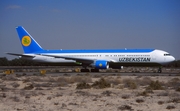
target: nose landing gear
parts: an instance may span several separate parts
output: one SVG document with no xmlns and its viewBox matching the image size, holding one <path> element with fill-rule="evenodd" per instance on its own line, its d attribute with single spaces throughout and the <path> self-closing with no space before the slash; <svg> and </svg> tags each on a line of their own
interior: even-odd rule
<svg viewBox="0 0 180 111">
<path fill-rule="evenodd" d="M 159 67 L 158 69 L 158 73 L 162 73 L 162 67 Z"/>
</svg>

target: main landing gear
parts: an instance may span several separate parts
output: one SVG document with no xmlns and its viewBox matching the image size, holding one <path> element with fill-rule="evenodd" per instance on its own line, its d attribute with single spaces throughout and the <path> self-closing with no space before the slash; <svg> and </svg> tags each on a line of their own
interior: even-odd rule
<svg viewBox="0 0 180 111">
<path fill-rule="evenodd" d="M 81 69 L 81 72 L 90 72 L 90 70 L 88 69 Z"/>
<path fill-rule="evenodd" d="M 79 71 L 84 72 L 99 72 L 99 69 L 93 68 L 95 69 L 90 69 L 86 68 L 89 67 L 85 64 L 84 64 L 82 69 Z"/>
<path fill-rule="evenodd" d="M 99 69 L 91 69 L 91 72 L 99 72 Z"/>
<path fill-rule="evenodd" d="M 81 72 L 99 72 L 99 69 L 89 69 L 91 70 L 84 68 L 86 69 L 81 69 Z"/>
</svg>

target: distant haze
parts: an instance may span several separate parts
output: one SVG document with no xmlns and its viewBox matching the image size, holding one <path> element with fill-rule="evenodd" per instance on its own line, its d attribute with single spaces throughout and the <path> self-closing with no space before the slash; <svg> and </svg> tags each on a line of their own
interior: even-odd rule
<svg viewBox="0 0 180 111">
<path fill-rule="evenodd" d="M 34 38 L 44 49 L 121 49 L 125 48 L 136 49 L 142 49 L 147 48 L 160 49 L 168 52 L 176 58 L 180 60 L 180 0 L 109 0 L 0 0 L 0 57 L 6 57 L 11 60 L 16 57 L 5 54 L 5 52 L 23 53 L 23 52 L 15 27 L 18 26 L 23 26 Z"/>
</svg>

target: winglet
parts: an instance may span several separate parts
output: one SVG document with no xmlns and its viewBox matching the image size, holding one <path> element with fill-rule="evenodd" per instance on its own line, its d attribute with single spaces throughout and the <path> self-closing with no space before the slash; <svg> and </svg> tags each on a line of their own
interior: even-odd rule
<svg viewBox="0 0 180 111">
<path fill-rule="evenodd" d="M 22 26 L 17 26 L 19 27 L 16 27 L 17 32 L 19 36 L 20 41 L 24 51 L 24 53 L 31 53 L 43 50 L 42 48 L 33 38 Z"/>
</svg>

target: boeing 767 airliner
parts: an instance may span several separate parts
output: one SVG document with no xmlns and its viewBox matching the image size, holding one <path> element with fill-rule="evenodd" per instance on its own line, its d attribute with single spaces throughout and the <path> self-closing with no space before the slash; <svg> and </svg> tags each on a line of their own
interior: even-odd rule
<svg viewBox="0 0 180 111">
<path fill-rule="evenodd" d="M 41 47 L 34 39 L 22 26 L 18 26 L 16 29 L 25 54 L 7 53 L 8 54 L 18 56 L 25 59 L 32 60 L 40 62 L 57 63 L 77 63 L 84 67 L 81 70 L 82 72 L 90 70 L 86 67 L 92 67 L 91 72 L 99 71 L 99 69 L 118 68 L 116 67 L 125 66 L 138 66 L 136 65 L 147 66 L 158 65 L 158 66 L 167 64 L 175 60 L 176 59 L 167 52 L 161 50 L 153 49 L 123 49 L 109 50 L 111 49 L 105 50 L 55 50 L 46 50 Z"/>
</svg>

